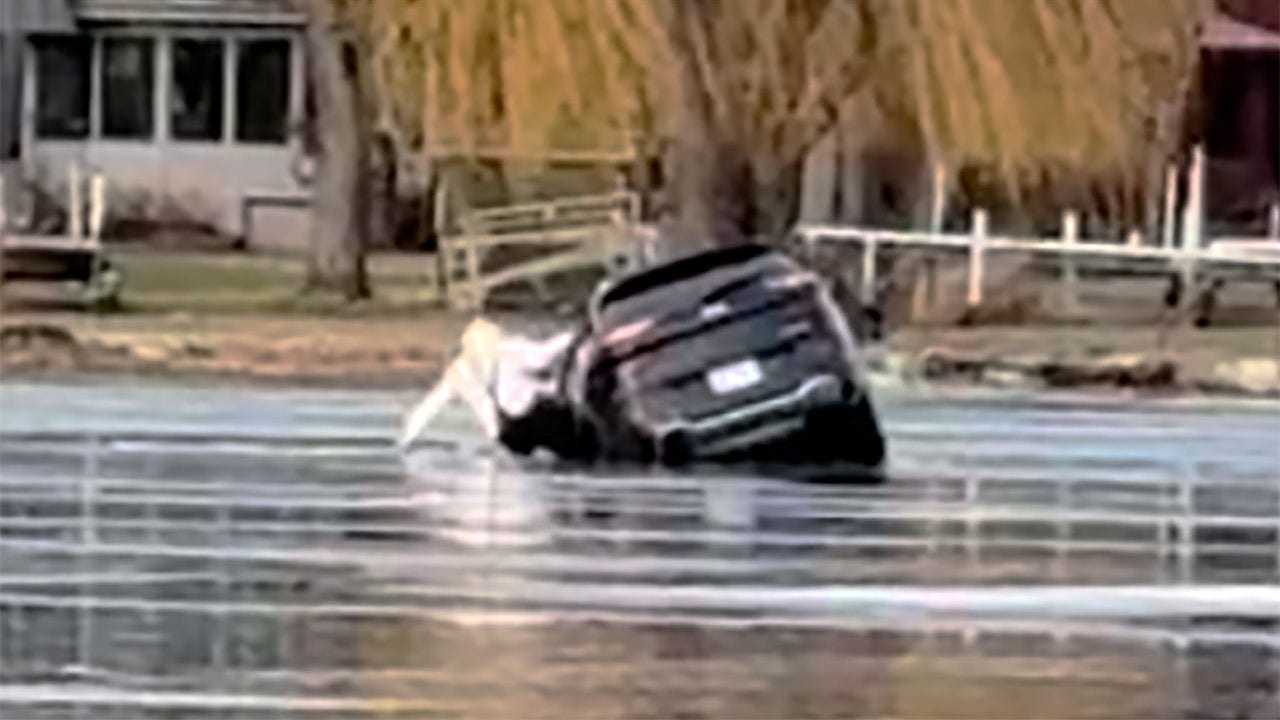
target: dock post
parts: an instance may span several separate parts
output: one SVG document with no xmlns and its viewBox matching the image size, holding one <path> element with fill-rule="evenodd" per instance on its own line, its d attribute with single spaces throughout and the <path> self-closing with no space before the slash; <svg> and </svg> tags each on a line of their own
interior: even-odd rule
<svg viewBox="0 0 1280 720">
<path fill-rule="evenodd" d="M 980 305 L 983 299 L 983 290 L 984 268 L 987 233 L 987 212 L 982 209 L 974 209 L 972 217 L 972 234 L 970 246 L 967 303 L 970 308 Z"/>
<path fill-rule="evenodd" d="M 1177 187 L 1177 168 L 1175 164 L 1170 164 L 1166 170 L 1164 206 L 1161 244 L 1162 248 L 1171 250 L 1174 246 L 1174 240 L 1177 223 L 1176 211 Z"/>
<path fill-rule="evenodd" d="M 911 320 L 917 322 L 926 318 L 931 310 L 934 301 L 935 289 L 936 264 L 933 258 L 925 256 L 916 270 L 911 299 Z"/>
<path fill-rule="evenodd" d="M 876 301 L 876 259 L 877 243 L 874 237 L 865 237 L 863 243 L 863 250 L 861 278 L 861 299 L 863 307 L 873 307 Z"/>
<path fill-rule="evenodd" d="M 940 162 L 935 164 L 932 181 L 932 201 L 929 230 L 931 234 L 936 235 L 941 233 L 943 226 L 946 209 L 947 191 L 947 177 L 945 165 Z"/>
<path fill-rule="evenodd" d="M 1184 210 L 1180 254 L 1180 269 L 1183 276 L 1184 297 L 1189 301 L 1194 297 L 1194 291 L 1196 275 L 1196 262 L 1200 248 L 1203 225 L 1203 188 L 1204 154 L 1203 147 L 1198 145 L 1194 148 L 1188 184 L 1187 200 Z"/>
<path fill-rule="evenodd" d="M 484 292 L 481 283 L 481 263 L 480 252 L 473 238 L 469 238 L 465 248 L 466 289 L 466 297 L 467 309 L 478 311 L 483 308 Z"/>
<path fill-rule="evenodd" d="M 914 272 L 911 306 L 911 321 L 919 321 L 926 317 L 936 301 L 936 259 L 925 250 L 922 254 L 922 259 Z M 934 164 L 932 191 L 932 204 L 929 222 L 929 231 L 931 238 L 936 238 L 942 234 L 946 210 L 947 192 L 947 173 L 945 163 L 939 162 Z"/>
<path fill-rule="evenodd" d="M 432 200 L 432 222 L 435 235 L 436 247 L 436 290 L 438 299 L 447 303 L 451 280 L 449 274 L 452 267 L 451 259 L 448 255 L 451 251 L 448 240 L 448 219 L 447 214 L 448 188 L 444 178 L 441 174 L 438 178 Z"/>
<path fill-rule="evenodd" d="M 96 173 L 91 177 L 90 190 L 89 221 L 89 236 L 95 242 L 99 242 L 101 238 L 106 209 L 106 182 L 102 173 Z"/>
<path fill-rule="evenodd" d="M 1071 314 L 1077 313 L 1079 309 L 1078 277 L 1073 250 L 1077 244 L 1079 237 L 1079 229 L 1078 216 L 1075 211 L 1066 211 L 1062 218 L 1061 241 L 1063 246 L 1061 272 L 1061 289 L 1062 308 L 1064 312 Z"/>
<path fill-rule="evenodd" d="M 82 172 L 78 162 L 73 162 L 70 166 L 68 177 L 68 233 L 72 238 L 79 239 L 84 236 L 82 192 Z"/>
<path fill-rule="evenodd" d="M 808 231 L 804 231 L 801 237 L 805 255 L 805 260 L 812 266 L 816 266 L 817 254 L 816 246 L 817 244 L 817 239 L 813 233 Z"/>
</svg>

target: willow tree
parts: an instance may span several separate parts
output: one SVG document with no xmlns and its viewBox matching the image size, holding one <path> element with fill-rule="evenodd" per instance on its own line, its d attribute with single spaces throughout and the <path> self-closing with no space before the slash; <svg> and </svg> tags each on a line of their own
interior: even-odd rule
<svg viewBox="0 0 1280 720">
<path fill-rule="evenodd" d="M 426 156 L 511 148 L 534 154 L 542 150 L 601 149 L 623 145 L 661 154 L 675 237 L 686 243 L 728 243 L 781 231 L 794 219 L 802 159 L 818 138 L 835 126 L 849 102 L 869 102 L 916 136 L 931 158 L 992 167 L 1011 190 L 1083 173 L 1128 179 L 1140 177 L 1144 159 L 1161 139 L 1153 130 L 1158 112 L 1180 106 L 1192 70 L 1199 0 L 368 0 L 350 4 L 348 17 L 368 58 L 381 124 L 396 135 L 399 148 Z"/>
<path fill-rule="evenodd" d="M 307 6 L 309 18 L 306 31 L 308 66 L 317 120 L 310 132 L 316 164 L 310 246 L 303 291 L 336 294 L 349 301 L 369 296 L 365 259 L 370 224 L 369 109 L 364 68 L 343 0 L 312 0 Z"/>
</svg>

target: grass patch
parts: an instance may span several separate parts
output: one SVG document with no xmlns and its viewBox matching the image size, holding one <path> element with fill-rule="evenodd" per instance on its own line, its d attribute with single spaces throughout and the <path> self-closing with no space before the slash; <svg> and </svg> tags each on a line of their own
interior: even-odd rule
<svg viewBox="0 0 1280 720">
<path fill-rule="evenodd" d="M 422 254 L 390 254 L 371 256 L 368 266 L 373 298 L 352 304 L 333 297 L 302 294 L 305 265 L 303 259 L 246 253 L 163 252 L 127 250 L 113 253 L 113 258 L 125 274 L 121 300 L 124 313 L 253 314 L 346 315 L 360 316 L 415 313 L 439 305 L 434 282 L 434 257 Z"/>
</svg>

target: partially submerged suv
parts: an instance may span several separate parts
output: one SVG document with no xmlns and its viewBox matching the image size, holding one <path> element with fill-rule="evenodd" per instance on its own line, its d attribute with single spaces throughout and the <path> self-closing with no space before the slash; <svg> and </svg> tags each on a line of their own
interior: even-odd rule
<svg viewBox="0 0 1280 720">
<path fill-rule="evenodd" d="M 859 368 L 859 355 L 846 321 L 819 277 L 780 253 L 763 246 L 747 245 L 715 250 L 653 267 L 602 286 L 591 302 L 587 345 L 566 385 L 575 414 L 587 419 L 593 453 L 610 460 L 660 462 L 671 467 L 704 461 L 878 469 L 885 458 L 885 444 Z"/>
</svg>

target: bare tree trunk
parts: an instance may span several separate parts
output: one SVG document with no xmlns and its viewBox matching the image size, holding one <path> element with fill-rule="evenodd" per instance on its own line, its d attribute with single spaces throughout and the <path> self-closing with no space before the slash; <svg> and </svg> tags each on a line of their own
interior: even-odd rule
<svg viewBox="0 0 1280 720">
<path fill-rule="evenodd" d="M 789 236 L 799 217 L 804 175 L 803 158 L 775 168 L 766 175 L 758 173 L 754 176 L 753 194 L 751 199 L 750 212 L 751 223 L 749 229 L 755 239 L 770 242 L 780 242 Z"/>
<path fill-rule="evenodd" d="M 742 243 L 750 237 L 752 224 L 752 195 L 750 166 L 745 154 L 732 137 L 727 137 L 716 116 L 711 88 L 707 86 L 707 72 L 696 48 L 699 33 L 704 32 L 708 9 L 704 3 L 670 0 L 668 31 L 676 63 L 679 97 L 670 146 L 665 160 L 667 205 L 671 213 L 671 240 L 677 247 L 662 249 L 664 253 L 685 253 L 707 248 Z"/>
<path fill-rule="evenodd" d="M 370 197 L 367 140 L 370 135 L 364 106 L 357 52 L 343 39 L 326 2 L 314 2 L 307 32 L 317 112 L 317 135 L 318 152 L 311 237 L 311 248 L 304 291 L 334 292 L 349 301 L 370 295 L 365 264 L 365 253 L 368 246 Z"/>
<path fill-rule="evenodd" d="M 744 140 L 732 107 L 720 94 L 734 92 L 718 86 L 716 59 L 710 56 L 710 30 L 723 6 L 712 0 L 665 0 L 663 8 L 677 87 L 677 96 L 671 126 L 667 128 L 670 141 L 664 161 L 666 207 L 671 214 L 664 252 L 677 254 L 752 241 L 778 241 L 784 238 L 799 215 L 804 158 L 781 156 L 782 147 L 751 147 Z M 835 128 L 834 116 L 828 128 L 813 127 L 815 140 Z"/>
</svg>

